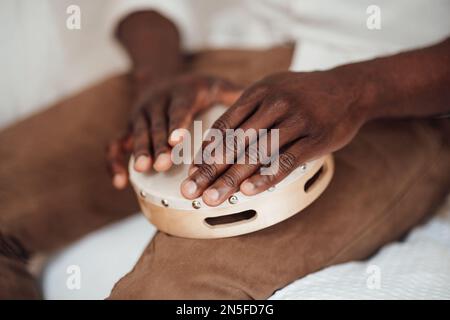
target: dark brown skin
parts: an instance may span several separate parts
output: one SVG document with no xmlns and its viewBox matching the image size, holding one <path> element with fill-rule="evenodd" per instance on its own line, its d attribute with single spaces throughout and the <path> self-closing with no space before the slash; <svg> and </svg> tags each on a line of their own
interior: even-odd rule
<svg viewBox="0 0 450 320">
<path fill-rule="evenodd" d="M 122 137 L 110 144 L 107 156 L 110 170 L 113 175 L 113 184 L 117 189 L 122 189 L 128 184 L 127 163 L 129 154 L 133 153 L 136 159 L 135 169 L 142 172 L 150 170 L 152 166 L 156 171 L 165 171 L 171 167 L 170 152 L 172 146 L 179 142 L 182 137 L 174 129 L 188 128 L 197 113 L 217 103 L 231 105 L 241 93 L 242 89 L 223 79 L 219 79 L 205 75 L 198 75 L 180 74 L 182 63 L 179 34 L 174 24 L 156 12 L 150 11 L 143 11 L 131 14 L 120 23 L 117 29 L 116 36 L 129 54 L 133 64 L 133 68 L 131 73 L 134 87 L 134 99 L 130 119 L 129 129 Z"/>
<path fill-rule="evenodd" d="M 133 88 L 133 102 L 131 114 L 136 115 L 146 102 L 147 91 L 151 89 L 155 83 L 174 77 L 182 67 L 182 61 L 180 47 L 180 39 L 177 27 L 170 21 L 155 11 L 142 11 L 132 13 L 121 21 L 116 30 L 116 37 L 128 53 L 132 63 L 131 75 Z M 123 189 L 128 183 L 127 163 L 129 154 L 133 151 L 133 146 L 138 144 L 133 137 L 133 132 L 136 132 L 134 121 L 130 117 L 130 122 L 128 130 L 123 136 L 111 143 L 108 148 L 107 155 L 108 165 L 113 177 L 113 185 L 119 189 Z M 144 168 L 148 170 L 152 163 L 149 158 Z"/>
<path fill-rule="evenodd" d="M 365 62 L 342 66 L 331 70 L 318 72 L 288 72 L 272 75 L 256 83 L 246 90 L 235 104 L 221 117 L 216 121 L 212 127 L 221 130 L 240 128 L 244 129 L 253 128 L 280 129 L 280 151 L 278 172 L 272 175 L 261 175 L 258 170 L 260 166 L 252 164 L 202 164 L 191 170 L 190 175 L 182 184 L 181 191 L 186 198 L 191 199 L 201 196 L 208 205 L 217 206 L 238 190 L 247 195 L 255 195 L 278 183 L 297 167 L 307 161 L 337 150 L 349 143 L 363 124 L 370 120 L 382 117 L 424 117 L 442 114 L 450 112 L 450 39 L 435 46 Z"/>
<path fill-rule="evenodd" d="M 127 183 L 125 153 L 132 151 L 137 159 L 135 169 L 139 171 L 149 171 L 152 165 L 158 171 L 167 170 L 171 165 L 169 153 L 172 146 L 183 139 L 175 129 L 188 127 L 197 113 L 217 103 L 233 106 L 212 126 L 220 130 L 241 128 L 268 129 L 280 129 L 280 144 L 279 171 L 273 175 L 259 175 L 260 164 L 209 165 L 203 164 L 191 167 L 190 176 L 181 184 L 181 192 L 188 200 L 202 196 L 206 204 L 213 206 L 218 205 L 239 189 L 246 195 L 253 195 L 261 192 L 276 184 L 304 162 L 337 150 L 348 144 L 365 122 L 382 117 L 425 117 L 448 113 L 450 108 L 450 39 L 437 45 L 392 56 L 343 66 L 321 72 L 285 72 L 272 75 L 252 85 L 241 94 L 241 90 L 227 81 L 202 75 L 182 75 L 175 78 L 176 70 L 166 59 L 177 45 L 160 46 L 142 45 L 148 39 L 155 39 L 150 31 L 158 33 L 157 39 L 166 39 L 175 33 L 165 19 L 157 15 L 152 19 L 163 19 L 164 23 L 153 29 L 143 23 L 123 21 L 123 43 L 133 60 L 136 74 L 145 74 L 144 79 L 162 79 L 157 83 L 145 80 L 140 88 L 129 131 L 125 138 L 111 146 L 109 156 L 116 187 L 123 188 Z M 157 52 L 143 54 L 140 50 Z M 147 30 L 133 32 L 134 28 Z M 173 43 L 180 40 L 174 36 Z M 150 67 L 156 63 L 159 67 Z"/>
<path fill-rule="evenodd" d="M 156 171 L 167 171 L 172 165 L 170 158 L 171 147 L 181 141 L 182 137 L 177 129 L 188 129 L 195 115 L 217 103 L 229 105 L 234 102 L 241 92 L 241 89 L 224 80 L 201 75 L 181 75 L 175 79 L 171 79 L 152 86 L 147 92 L 145 101 L 132 117 L 133 125 L 133 153 L 136 158 L 136 169 L 140 171 L 149 170 L 152 159 L 156 159 L 153 166 Z"/>
</svg>

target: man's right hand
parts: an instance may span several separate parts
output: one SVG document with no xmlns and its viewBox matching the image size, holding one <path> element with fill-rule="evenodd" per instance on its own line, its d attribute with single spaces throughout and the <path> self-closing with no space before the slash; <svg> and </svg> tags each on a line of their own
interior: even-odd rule
<svg viewBox="0 0 450 320">
<path fill-rule="evenodd" d="M 171 148 L 182 140 L 184 130 L 189 128 L 195 116 L 200 112 L 216 104 L 232 105 L 241 93 L 241 88 L 223 79 L 210 76 L 194 74 L 188 74 L 165 80 L 157 84 L 139 87 L 139 93 L 131 115 L 130 122 L 126 134 L 109 145 L 107 156 L 109 166 L 113 176 L 113 185 L 119 189 L 123 189 L 128 183 L 127 163 L 129 155 L 133 154 L 135 158 L 135 170 L 142 172 L 150 170 L 152 166 L 156 171 L 166 171 L 171 167 L 172 163 L 170 154 Z"/>
</svg>

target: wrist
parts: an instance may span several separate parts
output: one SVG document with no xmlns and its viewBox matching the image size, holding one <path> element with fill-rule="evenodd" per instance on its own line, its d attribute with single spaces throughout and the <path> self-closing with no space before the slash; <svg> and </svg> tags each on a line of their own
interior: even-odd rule
<svg viewBox="0 0 450 320">
<path fill-rule="evenodd" d="M 175 76 L 178 72 L 174 70 L 164 69 L 154 67 L 149 65 L 150 66 L 144 66 L 134 67 L 131 72 L 131 75 L 134 82 L 140 84 L 151 84 L 158 81 Z"/>
<path fill-rule="evenodd" d="M 346 85 L 348 93 L 351 95 L 354 112 L 358 114 L 362 120 L 363 123 L 374 119 L 380 117 L 380 98 L 379 91 L 380 93 L 379 82 L 375 78 L 376 74 L 373 70 L 372 66 L 368 63 L 355 63 L 353 64 L 339 66 L 332 70 L 337 75 L 338 83 Z"/>
<path fill-rule="evenodd" d="M 180 37 L 176 26 L 169 20 L 155 11 L 138 11 L 129 15 L 120 22 L 116 31 L 116 36 L 126 50 L 132 62 L 132 69 L 131 74 L 134 81 L 139 84 L 149 84 L 162 78 L 166 78 L 174 75 L 179 72 L 182 66 L 182 57 L 180 45 Z"/>
<path fill-rule="evenodd" d="M 166 79 L 175 76 L 165 72 L 160 72 L 155 70 L 151 68 L 133 68 L 130 74 L 130 78 L 132 86 L 131 85 L 132 91 L 132 96 L 136 99 L 140 99 L 144 96 L 146 96 L 149 89 L 154 87 L 158 84 L 160 84 L 166 81 Z"/>
</svg>

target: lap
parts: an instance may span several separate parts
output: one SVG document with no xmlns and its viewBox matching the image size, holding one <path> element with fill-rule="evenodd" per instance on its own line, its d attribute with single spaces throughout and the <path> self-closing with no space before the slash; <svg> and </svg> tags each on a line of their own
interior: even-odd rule
<svg viewBox="0 0 450 320">
<path fill-rule="evenodd" d="M 107 80 L 59 103 L 0 132 L 0 156 L 2 163 L 0 167 L 0 234 L 17 242 L 22 250 L 30 256 L 36 253 L 48 252 L 59 248 L 104 225 L 125 217 L 137 211 L 138 207 L 133 193 L 130 189 L 124 192 L 113 189 L 106 167 L 104 149 L 108 142 L 119 134 L 126 126 L 130 106 L 128 81 L 126 76 L 119 76 Z M 217 50 L 201 52 L 187 57 L 187 71 L 204 72 L 224 76 L 244 85 L 269 73 L 288 69 L 293 48 L 288 46 L 266 50 Z M 26 270 L 25 262 L 9 257 L 5 257 L 7 263 L 20 264 L 20 268 L 8 269 L 16 272 L 17 277 L 33 284 L 33 280 Z M 12 292 L 11 288 L 6 288 L 4 283 L 0 280 L 0 292 Z M 8 267 L 0 262 L 0 271 Z M 0 258 L 5 256 L 0 249 Z M 246 65 L 245 71 L 242 65 Z"/>
<path fill-rule="evenodd" d="M 0 132 L 0 157 L 2 161 L 0 168 L 0 232 L 13 236 L 31 253 L 49 251 L 67 244 L 87 233 L 109 223 L 125 217 L 137 211 L 138 206 L 131 188 L 126 191 L 118 191 L 113 188 L 106 168 L 105 149 L 108 143 L 125 129 L 129 115 L 130 101 L 130 89 L 126 76 L 117 76 L 103 82 L 55 105 Z M 290 45 L 266 50 L 220 50 L 202 51 L 186 58 L 186 71 L 209 73 L 227 77 L 236 82 L 246 84 L 269 73 L 288 69 L 293 49 Z"/>
<path fill-rule="evenodd" d="M 144 252 L 133 270 L 116 284 L 109 298 L 176 299 L 264 299 L 294 280 L 332 264 L 368 257 L 384 244 L 398 238 L 433 211 L 448 191 L 450 183 L 450 174 L 448 167 L 450 152 L 442 137 L 428 121 L 398 120 L 373 122 L 364 127 L 351 144 L 335 154 L 336 166 L 335 176 L 325 193 L 314 203 L 296 216 L 274 226 L 246 235 L 224 239 L 200 240 L 176 238 L 163 233 L 157 233 Z"/>
</svg>

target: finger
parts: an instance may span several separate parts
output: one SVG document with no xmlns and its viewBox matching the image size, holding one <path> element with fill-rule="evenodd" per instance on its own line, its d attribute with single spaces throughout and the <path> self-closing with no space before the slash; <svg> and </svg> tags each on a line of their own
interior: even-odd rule
<svg viewBox="0 0 450 320">
<path fill-rule="evenodd" d="M 186 88 L 181 88 L 175 89 L 172 98 L 172 102 L 170 108 L 170 123 L 169 132 L 171 133 L 169 137 L 169 144 L 173 146 L 180 142 L 183 138 L 186 131 L 181 129 L 188 129 L 192 122 L 196 112 L 213 103 L 220 103 L 228 106 L 232 104 L 236 101 L 243 91 L 242 87 L 225 80 L 220 80 L 214 79 L 212 86 L 206 91 L 209 93 L 203 95 L 198 91 L 196 96 L 192 91 L 187 91 Z"/>
<path fill-rule="evenodd" d="M 125 188 L 128 182 L 127 166 L 126 161 L 127 149 L 126 151 L 127 141 L 130 138 L 121 138 L 110 143 L 107 150 L 107 156 L 108 168 L 112 175 L 112 181 L 114 188 L 121 189 Z"/>
<path fill-rule="evenodd" d="M 178 90 L 173 93 L 168 110 L 169 126 L 169 136 L 168 143 L 172 146 L 174 146 L 180 142 L 181 142 L 184 137 L 184 135 L 192 123 L 194 114 L 192 110 L 194 110 L 194 98 L 191 92 L 187 92 L 184 90 Z"/>
<path fill-rule="evenodd" d="M 263 95 L 262 92 L 258 91 L 254 94 L 248 93 L 241 96 L 236 103 L 232 106 L 218 119 L 214 123 L 211 127 L 211 129 L 220 131 L 225 138 L 225 136 L 227 129 L 233 129 L 238 127 L 252 116 L 255 112 L 260 102 Z M 212 143 L 218 143 L 214 141 L 204 141 L 201 148 L 197 154 L 196 154 L 194 159 L 196 159 L 189 169 L 189 174 L 191 174 L 197 170 L 197 163 L 203 161 L 201 160 L 205 149 Z M 247 125 L 251 125 L 255 119 L 262 118 L 260 113 L 257 117 L 252 119 Z M 207 135 L 206 140 L 210 139 L 210 135 Z"/>
<path fill-rule="evenodd" d="M 221 130 L 232 129 L 236 128 L 250 117 L 258 107 L 262 101 L 262 93 L 256 92 L 255 94 L 251 93 L 246 93 L 242 94 L 238 100 L 224 113 L 216 120 L 212 126 L 212 128 Z"/>
<path fill-rule="evenodd" d="M 207 189 L 203 192 L 202 198 L 205 203 L 210 206 L 216 206 L 227 200 L 232 194 L 239 190 L 239 187 L 242 182 L 256 172 L 260 166 L 260 163 L 253 164 L 248 162 L 243 163 L 245 164 L 235 164 L 230 167 L 218 177 L 212 185 Z"/>
<path fill-rule="evenodd" d="M 170 156 L 170 147 L 167 141 L 167 116 L 165 111 L 166 109 L 166 99 L 159 99 L 154 101 L 151 108 L 151 114 L 150 118 L 151 126 L 150 133 L 151 131 L 151 138 L 153 150 L 153 158 L 155 161 L 153 166 L 156 171 L 166 171 L 172 166 L 172 162 Z"/>
<path fill-rule="evenodd" d="M 144 114 L 141 112 L 138 113 L 133 122 L 133 154 L 135 158 L 135 162 L 134 167 L 136 171 L 143 172 L 148 171 L 151 167 L 152 162 L 151 153 L 151 141 L 149 137 L 149 127 L 148 120 Z"/>
<path fill-rule="evenodd" d="M 190 175 L 181 185 L 181 192 L 186 198 L 191 199 L 198 197 L 220 176 L 240 157 L 243 155 L 248 145 L 257 141 L 259 129 L 270 128 L 274 122 L 274 118 L 264 116 L 263 113 L 257 112 L 241 125 L 236 132 L 225 132 L 225 136 L 220 130 L 219 142 L 212 141 L 205 144 L 201 156 L 202 162 L 196 164 L 189 169 Z"/>
<path fill-rule="evenodd" d="M 246 146 L 245 155 L 237 155 L 235 163 L 219 176 L 211 186 L 204 191 L 203 195 L 203 199 L 205 203 L 212 206 L 216 206 L 225 201 L 235 192 L 238 190 L 241 183 L 252 175 L 263 165 L 269 164 L 271 159 L 278 155 L 280 147 L 286 146 L 300 137 L 301 125 L 291 128 L 282 122 L 280 126 L 275 126 L 266 132 L 259 132 L 258 137 L 258 141 Z M 271 121 L 264 124 L 270 127 Z M 239 143 L 248 143 L 248 141 L 242 141 Z M 242 126 L 246 128 L 246 123 Z"/>
<path fill-rule="evenodd" d="M 264 100 L 261 104 L 257 106 L 255 111 L 236 128 L 235 134 L 237 135 L 243 132 L 244 134 L 244 139 L 239 143 L 234 144 L 243 148 L 234 148 L 234 159 L 237 159 L 248 147 L 250 145 L 256 142 L 256 138 L 262 134 L 261 130 L 266 129 L 267 130 L 280 122 L 284 122 L 284 126 L 279 126 L 287 133 L 280 136 L 286 140 L 282 141 L 282 145 L 288 143 L 299 136 L 298 134 L 304 127 L 300 121 L 297 120 L 294 127 L 284 119 L 289 109 L 289 103 L 283 100 L 269 98 Z M 192 174 L 196 169 L 196 163 L 201 163 L 203 152 L 213 142 L 205 141 L 202 145 L 201 153 L 197 154 L 194 162 L 190 167 L 189 174 Z M 224 136 L 227 130 L 227 125 L 223 126 L 221 123 L 217 127 L 216 123 L 212 128 L 222 128 L 220 130 Z M 233 146 L 231 143 L 225 142 L 223 143 L 228 147 Z"/>
<path fill-rule="evenodd" d="M 245 139 L 241 138 L 237 145 L 242 145 L 248 156 L 249 149 L 251 158 L 261 161 L 260 157 L 264 157 L 263 164 L 274 155 L 279 153 L 280 149 L 286 147 L 297 140 L 308 136 L 308 127 L 305 120 L 301 117 L 294 118 L 289 115 L 290 103 L 282 99 L 276 98 L 274 99 L 270 98 L 265 100 L 249 120 L 245 121 L 238 129 L 245 133 Z M 243 154 L 235 147 L 235 160 L 239 159 Z M 236 130 L 235 135 L 239 134 Z"/>
<path fill-rule="evenodd" d="M 319 154 L 320 152 L 317 144 L 312 142 L 310 136 L 296 141 L 283 150 L 279 155 L 266 170 L 264 174 L 260 171 L 254 174 L 243 182 L 240 187 L 240 191 L 246 195 L 254 195 L 267 190 L 281 181 L 300 165 L 306 162 Z"/>
</svg>

